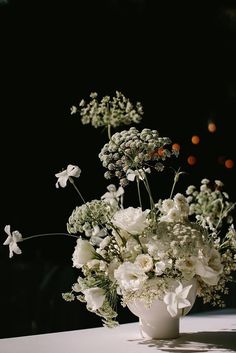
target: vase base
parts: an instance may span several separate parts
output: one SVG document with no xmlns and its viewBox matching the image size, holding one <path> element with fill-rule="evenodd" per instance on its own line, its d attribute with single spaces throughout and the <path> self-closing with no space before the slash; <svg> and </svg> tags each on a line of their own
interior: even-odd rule
<svg viewBox="0 0 236 353">
<path fill-rule="evenodd" d="M 169 322 L 158 323 L 158 326 L 155 322 L 153 323 L 147 323 L 141 319 L 140 320 L 140 330 L 142 338 L 149 339 L 161 340 L 162 339 L 174 339 L 179 337 L 180 336 L 179 329 L 179 318 L 174 319 L 167 321 Z"/>
</svg>

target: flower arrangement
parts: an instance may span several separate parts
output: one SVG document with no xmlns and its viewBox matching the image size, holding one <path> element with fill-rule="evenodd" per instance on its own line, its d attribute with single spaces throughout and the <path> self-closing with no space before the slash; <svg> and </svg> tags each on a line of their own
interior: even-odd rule
<svg viewBox="0 0 236 353">
<path fill-rule="evenodd" d="M 179 309 L 189 308 L 190 303 L 187 297 L 192 285 L 191 280 L 195 280 L 197 284 L 197 296 L 201 297 L 204 303 L 210 303 L 214 306 L 224 307 L 224 295 L 228 293 L 227 284 L 233 280 L 233 274 L 236 269 L 236 232 L 234 228 L 232 214 L 235 204 L 231 202 L 228 195 L 223 189 L 223 184 L 220 180 L 211 181 L 207 179 L 202 180 L 199 188 L 193 185 L 187 187 L 185 193 L 175 193 L 176 184 L 182 172 L 176 170 L 169 198 L 155 200 L 150 185 L 150 176 L 165 171 L 171 158 L 178 157 L 178 151 L 171 146 L 171 140 L 167 137 L 160 137 L 158 131 L 145 128 L 141 131 L 134 127 L 111 134 L 111 129 L 142 121 L 143 109 L 140 103 L 133 104 L 121 92 L 116 92 L 116 96 L 112 98 L 106 96 L 99 101 L 96 93 L 91 94 L 89 104 L 82 100 L 78 107 L 71 107 L 71 114 L 78 114 L 83 124 L 90 124 L 96 128 L 103 127 L 107 129 L 109 139 L 99 153 L 99 157 L 106 171 L 104 175 L 106 179 L 116 178 L 120 184 L 108 184 L 106 192 L 99 198 L 86 203 L 74 180 L 80 177 L 81 171 L 77 165 L 68 165 L 66 169 L 56 174 L 56 187 L 66 187 L 68 182 L 72 184 L 81 199 L 81 204 L 73 210 L 67 224 L 68 236 L 75 237 L 76 241 L 71 263 L 78 271 L 78 278 L 69 292 L 61 294 L 66 301 L 78 300 L 85 303 L 88 310 L 100 316 L 105 326 L 114 327 L 117 323 L 117 302 L 125 306 L 136 299 L 141 299 L 148 307 L 156 297 L 164 302 L 171 317 L 176 316 Z M 6 225 L 5 230 L 8 236 L 3 245 L 9 245 L 9 256 L 21 253 L 18 243 L 33 237 L 23 238 L 18 231 L 11 232 L 10 225 Z M 129 204 L 125 198 L 125 189 L 134 181 L 137 185 L 138 208 Z M 147 194 L 149 206 L 144 208 L 143 191 Z"/>
</svg>

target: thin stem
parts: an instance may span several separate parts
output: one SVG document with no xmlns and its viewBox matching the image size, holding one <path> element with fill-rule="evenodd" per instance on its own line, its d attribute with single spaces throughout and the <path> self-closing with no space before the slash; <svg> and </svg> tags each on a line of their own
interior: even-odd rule
<svg viewBox="0 0 236 353">
<path fill-rule="evenodd" d="M 38 234 L 31 236 L 23 238 L 22 239 L 21 241 L 23 241 L 38 237 L 50 236 L 61 235 L 59 236 L 63 235 L 68 237 L 68 236 L 76 238 L 77 238 L 79 237 L 68 233 L 45 233 L 43 234 Z"/>
<path fill-rule="evenodd" d="M 150 200 L 150 206 L 152 210 L 155 206 L 151 192 L 151 190 L 149 186 L 148 180 L 145 171 L 144 173 L 144 177 L 143 181 L 146 189 L 148 193 Z"/>
<path fill-rule="evenodd" d="M 73 178 L 69 177 L 69 180 L 72 184 L 79 196 L 83 202 L 83 203 L 87 203 L 86 202 L 79 190 L 76 186 L 74 182 Z"/>
<path fill-rule="evenodd" d="M 111 126 L 109 123 L 107 126 L 108 135 L 109 141 L 111 138 Z"/>
<path fill-rule="evenodd" d="M 142 203 L 140 191 L 140 186 L 139 179 L 140 178 L 136 177 L 137 187 L 139 201 L 139 203 L 142 210 Z"/>
<path fill-rule="evenodd" d="M 176 184 L 177 183 L 179 179 L 179 175 L 182 174 L 178 171 L 180 171 L 180 167 L 177 171 L 178 172 L 175 172 L 174 182 L 173 183 L 170 195 L 170 198 L 172 198 Z"/>
</svg>

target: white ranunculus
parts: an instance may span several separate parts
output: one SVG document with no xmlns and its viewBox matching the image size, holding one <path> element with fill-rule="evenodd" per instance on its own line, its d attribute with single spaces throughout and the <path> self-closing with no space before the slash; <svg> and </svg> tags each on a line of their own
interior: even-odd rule
<svg viewBox="0 0 236 353">
<path fill-rule="evenodd" d="M 98 309 L 103 305 L 105 298 L 105 293 L 103 289 L 98 287 L 93 287 L 95 288 L 89 288 L 83 291 L 84 296 L 87 303 L 87 307 L 92 311 L 96 311 Z"/>
<path fill-rule="evenodd" d="M 80 268 L 89 261 L 93 259 L 95 251 L 92 245 L 86 240 L 79 238 L 76 245 L 72 256 L 73 266 L 73 267 Z"/>
<path fill-rule="evenodd" d="M 133 207 L 128 207 L 128 208 L 117 211 L 114 215 L 112 221 L 113 224 L 119 228 L 124 230 L 133 235 L 136 235 L 141 234 L 148 224 L 147 223 L 147 216 L 150 211 L 151 210 L 147 210 L 143 211 L 140 207 L 135 208 Z"/>
<path fill-rule="evenodd" d="M 135 264 L 136 264 L 142 268 L 144 272 L 147 272 L 151 270 L 153 266 L 153 260 L 151 256 L 147 254 L 140 254 L 136 257 Z"/>
<path fill-rule="evenodd" d="M 206 283 L 210 285 L 215 285 L 219 282 L 219 277 L 223 270 L 223 266 L 221 262 L 221 260 L 220 253 L 215 249 L 211 249 L 209 256 L 205 258 L 203 257 L 199 259 L 199 257 L 196 262 L 195 269 L 197 275 L 201 276 L 202 280 Z"/>
<path fill-rule="evenodd" d="M 138 265 L 127 261 L 120 265 L 114 272 L 114 276 L 117 281 L 121 291 L 136 291 L 141 288 L 144 283 L 148 278 L 143 269 Z"/>
</svg>

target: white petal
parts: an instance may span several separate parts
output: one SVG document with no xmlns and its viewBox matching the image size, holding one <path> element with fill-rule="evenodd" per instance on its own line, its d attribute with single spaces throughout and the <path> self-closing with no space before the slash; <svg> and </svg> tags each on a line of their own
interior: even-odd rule
<svg viewBox="0 0 236 353">
<path fill-rule="evenodd" d="M 176 294 L 172 292 L 169 293 L 168 293 L 164 296 L 163 301 L 166 303 L 164 304 L 169 304 L 167 305 L 174 303 L 176 300 Z"/>
<path fill-rule="evenodd" d="M 169 305 L 168 304 L 167 309 L 171 316 L 174 317 L 176 316 L 178 312 L 177 306 L 176 302 L 175 304 Z"/>
<path fill-rule="evenodd" d="M 10 244 L 12 240 L 12 236 L 10 235 L 9 235 L 3 244 L 4 245 L 9 245 Z"/>
<path fill-rule="evenodd" d="M 192 286 L 193 285 L 188 285 L 190 286 L 187 286 L 182 290 L 181 295 L 182 298 L 187 298 L 187 297 Z"/>
<path fill-rule="evenodd" d="M 67 171 L 66 169 L 68 176 L 79 177 L 81 173 L 81 171 L 79 167 L 78 166 L 69 164 L 67 167 Z"/>
<path fill-rule="evenodd" d="M 11 236 L 10 227 L 10 225 L 6 225 L 4 229 L 4 231 L 9 235 L 7 236 Z"/>
<path fill-rule="evenodd" d="M 179 285 L 175 290 L 175 292 L 177 295 L 181 293 L 183 289 L 182 283 L 178 282 L 181 283 Z"/>
<path fill-rule="evenodd" d="M 192 304 L 186 299 L 182 298 L 178 298 L 178 305 L 177 303 L 178 308 L 181 308 L 179 309 L 184 308 L 189 306 Z"/>
</svg>

